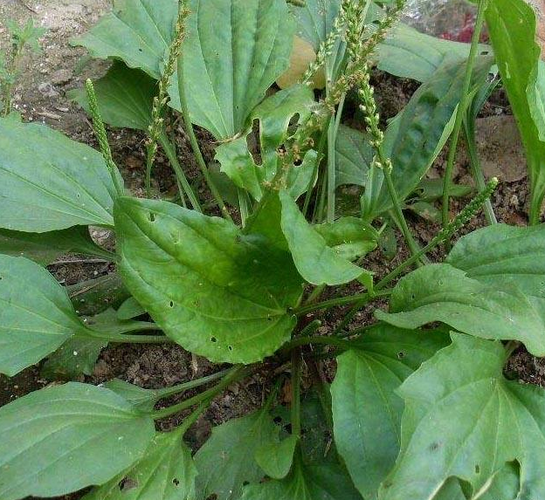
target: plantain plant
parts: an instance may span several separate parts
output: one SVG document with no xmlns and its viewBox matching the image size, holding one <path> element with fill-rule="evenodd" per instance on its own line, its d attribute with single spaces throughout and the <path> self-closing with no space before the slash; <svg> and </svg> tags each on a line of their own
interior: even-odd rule
<svg viewBox="0 0 545 500">
<path fill-rule="evenodd" d="M 458 239 L 441 262 L 429 263 L 428 252 L 449 243 L 490 198 L 498 180 L 484 181 L 477 162 L 472 163 L 479 193 L 452 219 L 449 212 L 449 197 L 468 194 L 472 188 L 452 185 L 448 172 L 444 184 L 422 179 L 450 138 L 453 151 L 462 126 L 470 140 L 476 115 L 497 81 L 493 66 L 496 61 L 528 148 L 534 197 L 541 200 L 539 152 L 541 142 L 539 67 L 533 45 L 508 36 L 504 25 L 519 15 L 528 38 L 536 17 L 522 0 L 480 0 L 478 24 L 471 46 L 435 39 L 397 22 L 405 2 L 318 0 L 287 3 L 283 0 L 116 0 L 113 11 L 74 43 L 85 46 L 93 56 L 114 61 L 106 76 L 71 95 L 90 112 L 100 152 L 43 126 L 23 123 L 13 115 L 0 120 L 0 372 L 10 377 L 45 359 L 44 374 L 68 379 L 90 374 L 103 347 L 118 343 L 174 343 L 219 365 L 215 374 L 155 391 L 114 379 L 100 386 L 77 382 L 55 384 L 0 407 L 0 499 L 59 496 L 91 486 L 85 500 L 186 500 L 450 499 L 528 500 L 545 497 L 545 395 L 543 389 L 506 379 L 502 371 L 512 351 L 521 344 L 534 356 L 545 356 L 545 228 L 538 223 L 541 203 L 532 202 L 532 227 L 514 227 L 495 223 L 491 204 L 487 209 L 490 225 Z M 262 409 L 219 425 L 194 457 L 183 437 L 218 394 L 258 372 L 266 376 L 272 388 Z M 147 132 L 146 199 L 129 194 L 111 153 L 105 124 Z M 62 252 L 78 252 L 111 260 L 116 274 L 65 290 L 44 267 Z M 383 71 L 422 82 L 406 108 L 383 129 L 370 78 L 374 63 Z M 387 256 L 378 280 L 368 268 L 369 255 L 397 225 L 412 254 L 388 273 Z M 443 228 L 424 247 L 412 234 L 404 213 L 439 213 L 433 202 L 442 198 L 447 205 Z M 153 182 L 153 167 L 160 147 L 174 170 L 177 195 L 161 193 Z M 182 123 L 201 173 L 194 179 L 180 162 L 172 133 Z M 308 66 L 280 90 L 270 90 L 292 64 L 301 43 L 312 49 Z M 219 171 L 206 163 L 194 127 L 204 128 L 213 138 Z M 97 245 L 89 235 L 89 226 L 100 226 L 116 233 L 116 254 Z M 344 108 L 355 101 L 362 124 L 359 131 L 342 123 Z M 479 27 L 487 17 L 495 53 L 478 43 Z M 181 413 L 181 423 L 170 432 L 158 432 L 154 422 Z M 290 376 L 290 409 L 279 404 L 278 388 Z M 353 317 L 364 308 L 374 311 L 375 321 L 354 327 Z M 323 362 L 334 357 L 337 367 L 332 385 L 323 379 Z M 322 324 L 330 311 L 348 307 L 340 321 Z M 357 193 L 355 208 L 342 200 L 343 185 Z M 312 390 L 302 391 L 302 378 L 312 372 Z M 517 69 L 510 67 L 511 47 L 518 46 Z"/>
</svg>

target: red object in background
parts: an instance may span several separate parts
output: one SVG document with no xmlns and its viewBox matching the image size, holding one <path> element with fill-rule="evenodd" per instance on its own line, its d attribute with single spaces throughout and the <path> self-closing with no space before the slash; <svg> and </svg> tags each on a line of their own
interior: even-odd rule
<svg viewBox="0 0 545 500">
<path fill-rule="evenodd" d="M 467 13 L 464 19 L 464 24 L 458 31 L 454 32 L 446 32 L 441 34 L 439 38 L 465 43 L 470 43 L 474 32 L 475 21 L 475 17 L 473 14 Z M 483 31 L 480 38 L 480 42 L 488 42 L 488 34 Z"/>
</svg>

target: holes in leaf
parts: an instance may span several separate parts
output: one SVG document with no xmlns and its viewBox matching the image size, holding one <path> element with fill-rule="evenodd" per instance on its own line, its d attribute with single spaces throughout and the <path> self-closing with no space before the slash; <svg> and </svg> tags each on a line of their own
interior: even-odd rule
<svg viewBox="0 0 545 500">
<path fill-rule="evenodd" d="M 431 444 L 429 448 L 430 450 L 430 451 L 434 452 L 438 450 L 440 446 L 441 445 L 437 442 L 435 442 Z"/>
<path fill-rule="evenodd" d="M 125 492 L 134 489 L 138 487 L 138 482 L 135 480 L 129 477 L 125 477 L 119 482 L 118 486 L 120 491 Z"/>
<path fill-rule="evenodd" d="M 213 337 L 210 338 L 210 340 L 212 343 L 216 343 L 217 342 L 217 338 L 213 336 Z"/>
<path fill-rule="evenodd" d="M 229 345 L 228 344 L 228 349 L 229 351 L 233 351 L 233 346 Z"/>
<path fill-rule="evenodd" d="M 179 486 L 180 482 L 177 478 L 173 478 L 172 482 L 176 487 Z"/>
<path fill-rule="evenodd" d="M 297 158 L 294 162 L 294 166 L 301 166 L 302 164 L 303 163 L 301 158 Z"/>
<path fill-rule="evenodd" d="M 174 307 L 174 302 L 172 301 L 169 302 L 169 307 L 172 308 Z"/>
<path fill-rule="evenodd" d="M 278 416 L 276 416 L 273 420 L 274 423 L 278 425 L 282 424 L 283 420 L 282 417 Z"/>
<path fill-rule="evenodd" d="M 475 466 L 475 472 L 477 475 L 480 474 L 480 467 L 477 463 Z"/>
<path fill-rule="evenodd" d="M 148 218 L 151 223 L 152 221 L 152 223 L 156 221 L 156 215 L 154 213 L 150 212 L 148 214 Z"/>
<path fill-rule="evenodd" d="M 243 486 L 246 486 L 250 484 L 249 481 L 243 481 Z"/>
<path fill-rule="evenodd" d="M 255 165 L 260 166 L 263 164 L 262 158 L 261 145 L 259 139 L 261 137 L 260 132 L 260 121 L 257 119 L 255 119 L 252 124 L 253 134 L 248 134 L 246 137 L 247 148 L 251 155 Z M 255 138 L 259 138 L 256 142 Z"/>
<path fill-rule="evenodd" d="M 410 294 L 411 300 L 415 300 L 416 296 L 415 298 L 415 294 L 411 294 L 411 296 Z"/>
<path fill-rule="evenodd" d="M 405 357 L 405 353 L 402 351 L 398 352 L 397 355 L 398 359 L 400 359 L 400 360 L 404 358 Z"/>
</svg>

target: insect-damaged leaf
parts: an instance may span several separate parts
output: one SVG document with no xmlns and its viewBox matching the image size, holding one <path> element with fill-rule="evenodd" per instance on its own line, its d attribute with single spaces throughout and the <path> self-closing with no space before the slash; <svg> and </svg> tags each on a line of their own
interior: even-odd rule
<svg viewBox="0 0 545 500">
<path fill-rule="evenodd" d="M 10 376 L 39 361 L 77 333 L 85 332 L 86 328 L 77 316 L 66 292 L 50 273 L 37 264 L 22 257 L 0 256 L 0 372 Z"/>
<path fill-rule="evenodd" d="M 278 154 L 278 148 L 283 145 L 288 135 L 288 127 L 296 114 L 301 124 L 311 115 L 311 108 L 315 103 L 312 92 L 306 85 L 298 85 L 288 89 L 278 92 L 256 107 L 251 116 L 251 121 L 259 120 L 260 162 L 256 163 L 249 149 L 246 135 L 221 145 L 217 148 L 216 159 L 221 163 L 221 168 L 237 186 L 246 190 L 258 201 L 262 198 L 266 185 L 271 183 L 275 177 L 278 169 L 282 167 L 282 159 Z M 316 151 L 310 150 L 305 155 L 300 166 L 291 165 L 287 174 L 286 186 L 293 198 L 296 199 L 307 190 L 315 171 L 316 163 L 318 159 Z"/>
<path fill-rule="evenodd" d="M 331 388 L 335 441 L 354 483 L 364 498 L 375 498 L 380 484 L 394 465 L 401 443 L 401 418 L 404 406 L 403 401 L 395 392 L 404 380 L 425 361 L 450 342 L 447 333 L 433 330 L 426 331 L 403 330 L 381 323 L 354 343 L 354 348 L 339 356 L 337 373 Z"/>
<path fill-rule="evenodd" d="M 542 498 L 545 494 L 545 468 L 542 460 L 536 459 L 545 453 L 545 394 L 542 388 L 505 380 L 502 372 L 507 355 L 502 344 L 453 333 L 453 344 L 438 353 L 405 381 L 400 390 L 400 395 L 405 399 L 406 407 L 402 422 L 402 450 L 393 471 L 383 484 L 379 496 L 380 500 L 405 500 L 409 498 L 432 500 L 436 492 L 449 477 L 455 476 L 471 484 L 472 496 L 487 489 L 496 473 L 502 470 L 507 463 L 517 460 L 520 465 L 520 489 L 517 498 Z"/>
<path fill-rule="evenodd" d="M 108 169 L 100 153 L 86 145 L 75 142 L 58 132 L 38 124 L 25 124 L 9 119 L 0 119 L 0 214 L 0 227 L 12 230 L 41 233 L 69 228 L 78 225 L 94 225 L 113 226 L 112 211 L 116 190 Z M 122 184 L 121 176 L 116 172 Z"/>
<path fill-rule="evenodd" d="M 154 434 L 154 423 L 151 417 L 140 412 L 122 398 L 107 389 L 74 382 L 34 392 L 0 408 L 0 497 L 4 500 L 19 500 L 29 496 L 48 497 L 66 494 L 91 485 L 104 483 L 142 457 Z"/>
<path fill-rule="evenodd" d="M 183 443 L 181 434 L 178 430 L 167 433 L 156 433 L 143 458 L 129 469 L 120 474 L 104 485 L 97 488 L 85 496 L 82 500 L 195 500 L 195 480 L 197 473 L 189 448 Z"/>
<path fill-rule="evenodd" d="M 286 310 L 295 306 L 302 292 L 302 286 L 289 254 L 266 245 L 265 237 L 246 236 L 231 222 L 215 217 L 209 217 L 166 202 L 122 198 L 116 205 L 115 213 L 121 274 L 129 290 L 166 334 L 185 348 L 215 361 L 251 363 L 271 354 L 288 339 L 295 324 L 295 319 Z"/>
</svg>

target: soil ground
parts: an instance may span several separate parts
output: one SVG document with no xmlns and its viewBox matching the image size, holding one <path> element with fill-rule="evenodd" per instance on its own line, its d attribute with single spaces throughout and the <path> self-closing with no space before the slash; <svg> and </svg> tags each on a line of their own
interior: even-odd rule
<svg viewBox="0 0 545 500">
<path fill-rule="evenodd" d="M 15 93 L 15 106 L 27 121 L 41 121 L 79 141 L 95 145 L 87 116 L 65 96 L 69 90 L 80 86 L 87 77 L 99 78 L 107 68 L 106 63 L 94 61 L 82 65 L 83 50 L 70 46 L 70 40 L 90 27 L 109 9 L 110 0 L 0 0 L 0 50 L 6 49 L 9 39 L 3 23 L 9 18 L 22 22 L 31 17 L 48 30 L 43 40 L 43 54 L 25 58 L 23 72 Z M 502 182 L 492 200 L 499 220 L 519 226 L 527 222 L 528 189 L 524 159 L 518 135 L 505 98 L 500 92 L 494 95 L 479 121 L 478 133 L 479 147 L 486 174 L 499 176 Z M 119 346 L 106 348 L 98 362 L 93 375 L 86 380 L 91 383 L 101 383 L 116 376 L 149 389 L 163 387 L 205 375 L 217 369 L 204 359 L 193 357 L 178 346 Z M 261 404 L 270 385 L 266 371 L 233 388 L 215 400 L 211 407 L 192 429 L 189 439 L 195 447 L 203 442 L 213 425 L 247 413 Z M 131 190 L 137 194 L 142 193 L 144 159 L 142 134 L 116 129 L 109 134 L 114 155 Z M 374 78 L 382 117 L 393 117 L 408 100 L 416 88 L 413 82 L 396 80 L 386 75 L 376 74 Z M 110 264 L 91 262 L 77 256 L 65 256 L 49 268 L 62 284 L 71 285 L 112 271 Z M 33 367 L 12 378 L 0 377 L 0 406 L 33 390 L 39 389 L 51 382 L 41 378 L 39 367 Z M 545 363 L 519 349 L 512 358 L 509 369 L 525 381 L 545 386 Z M 385 268 L 383 257 L 376 251 L 365 264 L 380 277 L 405 258 L 408 252 L 401 246 L 396 256 Z M 421 242 L 429 241 L 439 228 L 437 224 L 409 215 L 410 225 Z M 159 158 L 155 179 L 163 193 L 172 187 L 172 180 L 164 159 Z M 179 136 L 181 163 L 188 166 L 190 177 L 196 170 L 185 136 Z M 456 182 L 472 184 L 467 167 L 467 157 L 461 152 L 456 171 Z M 345 313 L 342 309 L 325 317 L 324 333 L 341 320 Z M 363 310 L 355 318 L 351 326 L 362 326 L 372 320 L 371 311 Z M 442 175 L 444 152 L 430 173 L 431 178 Z M 467 232 L 485 223 L 481 215 L 463 230 Z M 212 145 L 206 142 L 206 134 L 200 134 L 206 155 L 211 158 Z M 334 363 L 327 363 L 324 369 L 328 379 L 334 374 Z M 163 429 L 171 427 L 179 417 L 159 423 Z M 452 211 L 457 211 L 468 200 L 456 200 Z M 81 498 L 82 493 L 62 498 L 66 500 Z M 431 258 L 439 260 L 442 254 L 439 250 Z"/>
</svg>

